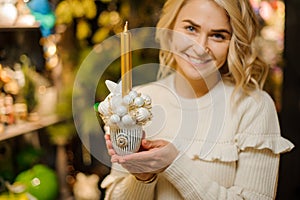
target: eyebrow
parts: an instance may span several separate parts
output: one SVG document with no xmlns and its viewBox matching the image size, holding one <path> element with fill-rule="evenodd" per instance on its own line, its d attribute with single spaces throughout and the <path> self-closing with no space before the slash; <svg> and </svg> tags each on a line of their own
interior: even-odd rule
<svg viewBox="0 0 300 200">
<path fill-rule="evenodd" d="M 213 29 L 210 31 L 217 33 L 226 33 L 230 35 L 232 34 L 231 31 L 230 31 L 226 29 Z M 185 22 L 189 23 L 193 26 L 200 28 L 201 26 L 189 19 L 186 19 L 182 21 Z"/>
<path fill-rule="evenodd" d="M 219 29 L 217 30 L 212 30 L 212 32 L 217 33 L 226 33 L 230 35 L 232 34 L 229 30 L 225 29 Z"/>
<path fill-rule="evenodd" d="M 186 19 L 182 21 L 185 22 L 189 23 L 194 26 L 197 27 L 202 27 L 191 20 L 190 19 Z"/>
</svg>

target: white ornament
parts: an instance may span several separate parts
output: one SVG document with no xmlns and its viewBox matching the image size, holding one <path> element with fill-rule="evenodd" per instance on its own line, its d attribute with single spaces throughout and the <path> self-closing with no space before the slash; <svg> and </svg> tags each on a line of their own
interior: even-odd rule
<svg viewBox="0 0 300 200">
<path fill-rule="evenodd" d="M 127 95 L 123 97 L 123 103 L 126 105 L 128 105 L 132 103 L 133 102 L 133 98 L 130 97 L 132 96 Z"/>
<path fill-rule="evenodd" d="M 98 112 L 102 114 L 103 115 L 108 115 L 109 113 L 109 102 L 108 101 L 105 101 L 101 102 L 98 106 Z"/>
<path fill-rule="evenodd" d="M 119 121 L 120 123 L 120 118 L 117 114 L 113 114 L 113 116 L 112 114 L 109 121 L 114 124 L 118 123 Z"/>
<path fill-rule="evenodd" d="M 139 122 L 142 122 L 146 120 L 150 117 L 150 111 L 149 113 L 148 109 L 141 107 L 143 108 L 138 108 L 136 118 Z"/>
<path fill-rule="evenodd" d="M 144 99 L 141 97 L 136 97 L 134 100 L 134 105 L 136 105 L 138 107 L 142 107 L 144 104 Z"/>
<path fill-rule="evenodd" d="M 115 95 L 111 97 L 110 102 L 111 107 L 114 113 L 116 113 L 118 108 L 121 106 L 122 106 L 123 102 L 122 97 L 121 95 Z"/>
<path fill-rule="evenodd" d="M 106 80 L 105 83 L 107 87 L 111 94 L 121 94 L 122 90 L 121 87 L 122 89 L 122 84 L 121 80 L 119 84 L 118 84 L 112 81 L 108 80 Z"/>
<path fill-rule="evenodd" d="M 135 123 L 133 119 L 130 115 L 127 114 L 123 116 L 121 120 L 122 121 L 124 125 L 134 125 Z"/>
<path fill-rule="evenodd" d="M 141 132 L 140 130 L 145 123 L 150 120 L 152 116 L 151 111 L 151 105 L 152 101 L 150 97 L 146 95 L 136 92 L 138 91 L 131 90 L 128 94 L 123 97 L 121 88 L 122 84 L 121 82 L 118 84 L 108 80 L 105 82 L 110 92 L 110 93 L 105 99 L 105 100 L 98 105 L 98 110 L 106 125 L 110 127 L 115 129 L 116 135 L 121 130 L 129 134 L 133 133 L 137 133 L 137 129 Z"/>
<path fill-rule="evenodd" d="M 127 108 L 124 106 L 118 106 L 116 109 L 116 114 L 120 116 L 125 116 L 123 115 L 127 114 Z"/>
<path fill-rule="evenodd" d="M 145 105 L 150 105 L 152 102 L 151 98 L 150 97 L 150 96 L 143 94 L 140 96 L 144 99 Z"/>
<path fill-rule="evenodd" d="M 7 2 L 7 3 L 0 4 L 0 25 L 7 26 L 12 26 L 15 22 L 18 16 L 18 11 L 14 4 L 12 3 Z"/>
<path fill-rule="evenodd" d="M 130 91 L 128 95 L 133 99 L 137 97 L 138 95 L 139 94 L 135 91 L 134 90 Z"/>
</svg>

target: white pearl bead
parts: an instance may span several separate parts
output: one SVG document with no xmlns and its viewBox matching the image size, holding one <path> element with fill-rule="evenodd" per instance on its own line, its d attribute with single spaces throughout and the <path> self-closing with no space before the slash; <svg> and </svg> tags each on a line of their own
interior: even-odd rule
<svg viewBox="0 0 300 200">
<path fill-rule="evenodd" d="M 128 95 L 133 99 L 137 97 L 138 95 L 139 94 L 135 91 L 134 90 L 130 91 Z"/>
<path fill-rule="evenodd" d="M 113 114 L 110 118 L 110 122 L 114 124 L 118 123 L 119 121 L 120 123 L 120 118 L 117 114 Z"/>
<path fill-rule="evenodd" d="M 120 95 L 116 95 L 112 96 L 112 97 L 110 101 L 111 106 L 114 111 L 117 110 L 118 107 L 122 105 L 122 96 Z"/>
<path fill-rule="evenodd" d="M 143 108 L 138 108 L 137 113 L 136 119 L 141 122 L 148 120 L 150 116 L 150 111 L 149 113 L 148 109 L 141 107 Z"/>
<path fill-rule="evenodd" d="M 116 114 L 120 116 L 124 116 L 127 112 L 127 108 L 124 106 L 118 106 L 116 110 Z"/>
<path fill-rule="evenodd" d="M 150 96 L 144 94 L 141 96 L 144 100 L 146 105 L 150 105 L 152 101 Z"/>
<path fill-rule="evenodd" d="M 122 121 L 124 125 L 133 125 L 134 123 L 134 121 L 131 116 L 127 114 L 128 115 L 124 115 L 122 118 Z"/>
<path fill-rule="evenodd" d="M 98 106 L 98 112 L 102 114 L 103 115 L 108 115 L 109 113 L 109 102 L 105 101 L 102 101 Z"/>
<path fill-rule="evenodd" d="M 138 106 L 139 107 L 143 106 L 144 104 L 144 99 L 141 97 L 136 97 L 134 100 L 134 105 Z"/>
<path fill-rule="evenodd" d="M 123 97 L 123 103 L 126 105 L 128 105 L 133 102 L 133 98 L 130 97 L 132 96 L 127 95 Z"/>
</svg>

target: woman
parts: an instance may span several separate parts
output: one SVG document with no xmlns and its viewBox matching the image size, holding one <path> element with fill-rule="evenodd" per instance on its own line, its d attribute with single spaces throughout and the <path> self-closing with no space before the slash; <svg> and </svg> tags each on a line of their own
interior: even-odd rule
<svg viewBox="0 0 300 200">
<path fill-rule="evenodd" d="M 160 42 L 162 49 L 160 53 L 161 67 L 159 71 L 159 81 L 145 85 L 139 88 L 140 92 L 149 94 L 153 100 L 153 104 L 161 106 L 160 112 L 154 113 L 153 123 L 144 129 L 148 139 L 143 140 L 140 152 L 124 156 L 117 155 L 113 149 L 109 136 L 105 135 L 107 147 L 113 163 L 111 172 L 102 183 L 102 187 L 106 189 L 106 199 L 208 199 L 274 199 L 276 194 L 277 179 L 279 164 L 279 154 L 290 150 L 294 147 L 289 141 L 281 137 L 277 116 L 272 99 L 260 89 L 263 85 L 268 70 L 266 65 L 258 56 L 255 46 L 255 40 L 257 29 L 255 17 L 248 0 L 168 0 L 164 6 L 162 15 L 158 25 L 157 38 Z"/>
</svg>

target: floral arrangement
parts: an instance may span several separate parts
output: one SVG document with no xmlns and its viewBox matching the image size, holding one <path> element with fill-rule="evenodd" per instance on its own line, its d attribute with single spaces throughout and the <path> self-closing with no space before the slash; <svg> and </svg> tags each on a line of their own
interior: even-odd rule
<svg viewBox="0 0 300 200">
<path fill-rule="evenodd" d="M 122 96 L 120 87 L 121 83 L 117 84 L 111 81 L 105 81 L 110 93 L 103 102 L 94 104 L 105 124 L 111 127 L 116 126 L 122 128 L 127 128 L 132 126 L 137 125 L 143 126 L 144 125 L 151 120 L 152 116 L 151 109 L 151 98 L 147 95 L 139 93 L 132 89 L 126 96 Z"/>
</svg>

